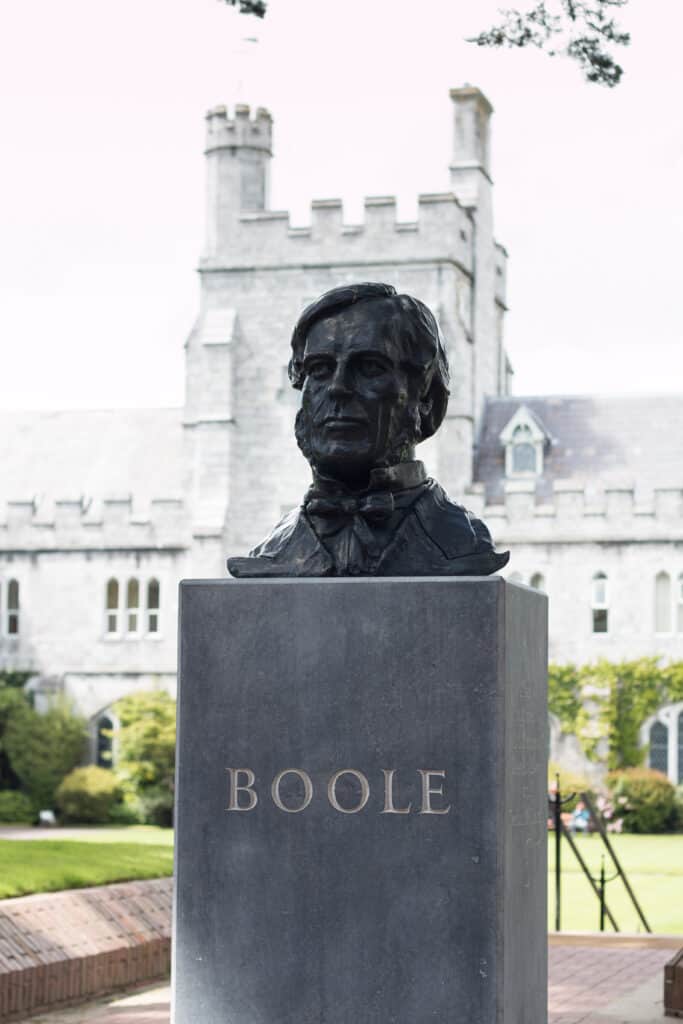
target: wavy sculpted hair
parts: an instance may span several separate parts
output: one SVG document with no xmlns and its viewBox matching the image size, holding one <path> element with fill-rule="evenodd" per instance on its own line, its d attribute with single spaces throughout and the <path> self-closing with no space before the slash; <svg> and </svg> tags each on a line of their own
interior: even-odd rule
<svg viewBox="0 0 683 1024">
<path fill-rule="evenodd" d="M 381 300 L 387 307 L 386 332 L 400 354 L 399 361 L 413 374 L 417 384 L 418 413 L 413 444 L 433 435 L 439 427 L 446 413 L 449 395 L 449 369 L 442 337 L 435 317 L 424 303 L 407 295 L 398 295 L 394 286 L 378 283 L 363 283 L 355 285 L 337 287 L 325 293 L 305 309 L 295 325 L 291 341 L 292 353 L 288 369 L 289 378 L 293 387 L 300 390 L 304 385 L 303 357 L 307 335 L 315 323 L 358 304 Z"/>
</svg>

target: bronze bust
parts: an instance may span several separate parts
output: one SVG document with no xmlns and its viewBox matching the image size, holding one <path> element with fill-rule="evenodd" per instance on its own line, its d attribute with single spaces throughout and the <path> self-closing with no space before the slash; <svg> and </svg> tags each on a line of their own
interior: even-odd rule
<svg viewBox="0 0 683 1024">
<path fill-rule="evenodd" d="M 369 283 L 333 288 L 304 310 L 294 329 L 289 374 L 292 385 L 303 392 L 295 427 L 296 441 L 312 468 L 313 482 L 300 506 L 288 514 L 248 556 L 228 559 L 229 572 L 237 577 L 396 576 L 440 576 L 487 575 L 505 566 L 510 554 L 495 552 L 486 524 L 450 499 L 438 483 L 427 476 L 423 464 L 415 459 L 415 445 L 435 433 L 445 416 L 449 393 L 448 365 L 437 321 L 423 303 L 385 284 Z"/>
</svg>

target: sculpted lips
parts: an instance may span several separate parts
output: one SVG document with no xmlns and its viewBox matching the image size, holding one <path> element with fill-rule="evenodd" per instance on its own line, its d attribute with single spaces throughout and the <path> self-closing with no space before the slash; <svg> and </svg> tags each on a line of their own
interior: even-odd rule
<svg viewBox="0 0 683 1024">
<path fill-rule="evenodd" d="M 367 426 L 367 419 L 355 416 L 341 415 L 330 415 L 321 420 L 321 425 L 328 429 L 346 429 Z"/>
</svg>

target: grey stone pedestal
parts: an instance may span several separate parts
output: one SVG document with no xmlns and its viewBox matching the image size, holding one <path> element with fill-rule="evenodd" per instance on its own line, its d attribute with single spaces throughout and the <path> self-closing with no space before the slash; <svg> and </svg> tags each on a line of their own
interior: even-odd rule
<svg viewBox="0 0 683 1024">
<path fill-rule="evenodd" d="M 174 992 L 175 1024 L 541 1024 L 546 1020 L 546 598 L 536 592 L 493 578 L 356 579 L 189 582 L 181 584 L 181 609 Z"/>
</svg>

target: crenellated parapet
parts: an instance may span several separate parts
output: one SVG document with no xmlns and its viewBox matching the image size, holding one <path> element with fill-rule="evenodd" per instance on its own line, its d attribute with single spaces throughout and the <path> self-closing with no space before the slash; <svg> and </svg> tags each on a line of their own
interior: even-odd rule
<svg viewBox="0 0 683 1024">
<path fill-rule="evenodd" d="M 463 503 L 486 522 L 499 546 L 504 543 L 524 543 L 555 544 L 585 542 L 601 543 L 683 541 L 683 488 L 659 488 L 642 498 L 632 486 L 607 485 L 600 490 L 588 489 L 582 482 L 569 480 L 555 481 L 550 499 L 541 501 L 536 496 L 536 481 L 519 479 L 506 481 L 503 503 L 486 505 L 484 484 L 473 484 L 463 497 Z"/>
<path fill-rule="evenodd" d="M 0 508 L 0 552 L 27 552 L 118 549 L 174 549 L 187 547 L 190 542 L 188 530 L 189 515 L 185 502 L 179 497 L 161 497 L 152 499 L 144 510 L 136 508 L 129 494 L 107 496 L 100 500 L 85 498 L 81 496 L 65 496 L 50 502 L 39 501 L 34 498 L 20 498 L 6 501 L 4 509 Z"/>
<path fill-rule="evenodd" d="M 270 156 L 272 152 L 272 117 L 265 108 L 257 108 L 252 119 L 250 106 L 240 104 L 235 107 L 234 116 L 230 116 L 226 106 L 217 106 L 208 111 L 206 117 L 207 127 L 205 153 L 209 153 L 219 149 L 244 148 L 264 151 Z"/>
<path fill-rule="evenodd" d="M 368 262 L 391 262 L 448 261 L 458 265 L 466 274 L 471 275 L 473 262 L 473 227 L 470 215 L 452 192 L 421 194 L 418 198 L 418 218 L 407 223 L 398 219 L 396 198 L 392 196 L 365 197 L 362 223 L 345 223 L 342 200 L 336 198 L 315 200 L 311 203 L 310 224 L 304 227 L 292 227 L 289 212 L 260 209 L 241 212 L 214 250 L 202 259 L 199 269 L 205 272 L 321 263 L 338 265 Z"/>
</svg>

